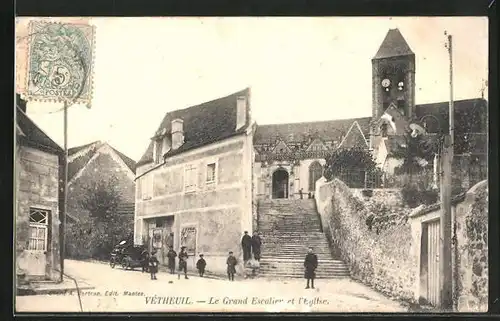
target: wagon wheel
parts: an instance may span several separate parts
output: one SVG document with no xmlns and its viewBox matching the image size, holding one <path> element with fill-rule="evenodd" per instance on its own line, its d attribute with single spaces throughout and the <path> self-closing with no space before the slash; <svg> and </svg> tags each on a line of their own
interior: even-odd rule
<svg viewBox="0 0 500 321">
<path fill-rule="evenodd" d="M 122 268 L 126 270 L 129 266 L 130 268 L 130 263 L 128 257 L 124 257 L 121 263 L 122 267 Z"/>
</svg>

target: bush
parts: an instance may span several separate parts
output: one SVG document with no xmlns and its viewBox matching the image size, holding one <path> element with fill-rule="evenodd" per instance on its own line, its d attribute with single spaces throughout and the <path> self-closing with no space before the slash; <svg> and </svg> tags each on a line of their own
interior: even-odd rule
<svg viewBox="0 0 500 321">
<path fill-rule="evenodd" d="M 438 191 L 434 190 L 426 189 L 422 189 L 419 184 L 413 183 L 409 183 L 404 186 L 401 191 L 402 197 L 403 202 L 411 208 L 416 207 L 420 205 L 430 205 L 435 203 L 438 201 L 439 197 Z"/>
<path fill-rule="evenodd" d="M 109 216 L 114 218 L 104 222 L 94 218 L 89 218 L 88 222 L 81 222 L 72 224 L 66 229 L 67 237 L 66 251 L 68 256 L 77 259 L 96 259 L 105 260 L 109 259 L 110 252 L 117 243 L 124 239 L 133 240 L 133 218 L 127 215 L 114 214 Z"/>
<path fill-rule="evenodd" d="M 369 189 L 366 189 L 362 190 L 362 195 L 366 197 L 372 197 L 373 193 L 373 190 Z"/>
<path fill-rule="evenodd" d="M 326 161 L 325 169 L 323 175 L 327 181 L 331 181 L 333 178 L 341 176 L 344 173 L 351 173 L 358 174 L 362 173 L 363 175 L 359 175 L 359 180 L 364 186 L 365 176 L 364 178 L 364 172 L 374 172 L 376 168 L 376 165 L 371 154 L 368 150 L 360 148 L 352 148 L 348 149 L 337 149 Z"/>
</svg>

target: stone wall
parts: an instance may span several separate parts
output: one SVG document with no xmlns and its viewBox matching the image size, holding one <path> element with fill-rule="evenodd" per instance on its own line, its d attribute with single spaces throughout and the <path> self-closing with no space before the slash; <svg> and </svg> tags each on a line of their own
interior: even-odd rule
<svg viewBox="0 0 500 321">
<path fill-rule="evenodd" d="M 413 301 L 414 295 L 412 291 L 412 286 L 415 281 L 415 273 L 417 265 L 416 258 L 410 255 L 411 236 L 409 224 L 403 220 L 398 224 L 378 233 L 374 230 L 370 230 L 365 222 L 369 214 L 364 203 L 354 195 L 352 191 L 342 182 L 337 179 L 326 184 L 321 180 L 316 183 L 316 204 L 322 220 L 323 228 L 333 242 L 333 246 L 336 251 L 349 267 L 352 277 L 390 296 L 409 301 Z"/>
<path fill-rule="evenodd" d="M 16 244 L 15 242 L 17 272 L 29 276 L 33 274 L 37 266 L 45 261 L 45 277 L 54 280 L 60 280 L 60 244 L 59 229 L 60 223 L 59 218 L 58 193 L 59 183 L 59 161 L 57 155 L 51 154 L 30 147 L 20 146 L 17 151 L 16 163 L 17 183 L 16 198 L 17 202 L 16 229 Z M 30 227 L 30 207 L 51 211 L 48 223 L 48 241 L 46 253 L 36 253 L 28 251 Z"/>
<path fill-rule="evenodd" d="M 316 199 L 317 207 L 322 219 L 324 230 L 332 241 L 333 247 L 350 268 L 352 277 L 388 295 L 413 303 L 420 302 L 427 303 L 427 278 L 426 269 L 420 265 L 428 259 L 421 260 L 423 253 L 423 225 L 440 219 L 440 205 L 419 206 L 406 216 L 404 209 L 398 223 L 378 233 L 368 228 L 365 219 L 370 215 L 365 204 L 343 182 L 336 180 L 327 183 L 321 180 L 316 185 Z M 453 244 L 452 251 L 454 309 L 463 312 L 487 312 L 488 296 L 488 198 L 487 180 L 477 184 L 466 193 L 453 198 L 452 203 Z"/>
<path fill-rule="evenodd" d="M 486 312 L 488 303 L 488 197 L 487 182 L 483 181 L 475 185 L 464 195 L 455 198 L 452 203 L 453 243 L 452 251 L 453 269 L 453 295 L 454 309 L 461 312 Z M 427 222 L 439 219 L 440 215 L 440 208 L 438 204 L 432 206 L 416 208 L 410 217 L 413 239 L 411 254 L 418 258 L 420 264 L 422 226 Z M 426 301 L 427 286 L 424 272 L 419 277 L 418 282 L 414 285 L 415 299 Z"/>
<path fill-rule="evenodd" d="M 226 270 L 225 259 L 229 251 L 233 251 L 238 257 L 242 256 L 240 241 L 245 229 L 251 234 L 254 210 L 252 200 L 252 165 L 251 137 L 244 135 L 168 158 L 167 163 L 147 173 L 138 180 L 136 196 L 135 231 L 135 242 L 139 243 L 148 240 L 149 230 L 156 227 L 155 219 L 173 217 L 174 222 L 171 230 L 174 234 L 173 247 L 178 252 L 181 244 L 180 233 L 185 227 L 194 227 L 196 231 L 196 245 L 195 254 L 188 263 L 188 268 L 193 269 L 199 254 L 203 253 L 208 265 L 206 269 L 212 272 L 225 274 Z M 196 187 L 186 190 L 186 168 L 195 168 Z M 207 164 L 216 163 L 215 182 L 207 182 Z M 138 169 L 139 174 L 144 173 L 149 164 Z M 151 197 L 141 192 L 152 188 Z"/>
<path fill-rule="evenodd" d="M 402 197 L 400 189 L 361 189 L 351 188 L 353 195 L 366 202 L 370 202 L 383 203 L 391 207 L 403 207 L 403 202 Z"/>
<path fill-rule="evenodd" d="M 463 202 L 457 205 L 456 212 L 456 217 L 457 229 L 456 236 L 458 248 L 457 251 L 457 257 L 458 272 L 456 278 L 457 282 L 456 291 L 456 308 L 461 311 L 487 312 L 488 306 L 488 191 L 487 180 L 479 183 L 469 190 Z"/>
</svg>

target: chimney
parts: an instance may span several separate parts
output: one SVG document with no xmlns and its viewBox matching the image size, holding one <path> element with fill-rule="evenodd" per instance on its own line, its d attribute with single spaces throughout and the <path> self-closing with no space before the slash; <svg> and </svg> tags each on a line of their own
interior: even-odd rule
<svg viewBox="0 0 500 321">
<path fill-rule="evenodd" d="M 243 96 L 239 96 L 238 98 L 237 96 L 237 109 L 236 126 L 235 130 L 238 130 L 244 126 L 245 126 L 246 122 L 247 114 L 247 97 Z"/>
<path fill-rule="evenodd" d="M 16 94 L 16 105 L 25 113 L 27 112 L 26 101 L 21 98 L 20 94 Z"/>
<path fill-rule="evenodd" d="M 172 140 L 172 149 L 174 150 L 179 148 L 184 143 L 184 139 L 183 120 L 181 119 L 175 119 L 171 122 Z"/>
</svg>

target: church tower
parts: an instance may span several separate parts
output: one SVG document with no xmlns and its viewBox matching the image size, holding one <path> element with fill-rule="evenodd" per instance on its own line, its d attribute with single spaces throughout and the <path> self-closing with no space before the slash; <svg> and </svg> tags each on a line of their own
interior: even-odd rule
<svg viewBox="0 0 500 321">
<path fill-rule="evenodd" d="M 377 121 L 382 115 L 392 102 L 407 119 L 411 119 L 414 113 L 415 107 L 415 55 L 398 29 L 390 29 L 382 43 L 378 51 L 372 60 L 372 121 Z"/>
</svg>

